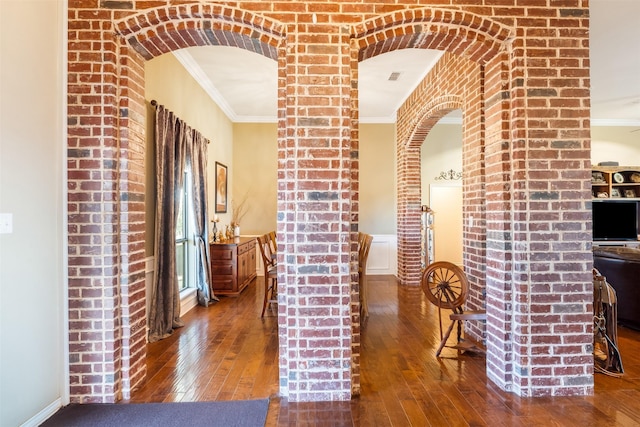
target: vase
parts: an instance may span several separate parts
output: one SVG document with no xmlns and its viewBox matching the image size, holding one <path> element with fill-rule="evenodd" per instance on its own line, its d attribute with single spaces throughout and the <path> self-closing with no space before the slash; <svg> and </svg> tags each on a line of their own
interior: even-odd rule
<svg viewBox="0 0 640 427">
<path fill-rule="evenodd" d="M 239 237 L 240 235 L 240 227 L 239 225 L 235 225 L 233 229 L 233 233 L 234 237 Z"/>
</svg>

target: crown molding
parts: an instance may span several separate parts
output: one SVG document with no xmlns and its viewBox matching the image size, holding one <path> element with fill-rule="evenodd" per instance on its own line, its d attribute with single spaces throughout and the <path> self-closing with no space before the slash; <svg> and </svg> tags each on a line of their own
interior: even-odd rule
<svg viewBox="0 0 640 427">
<path fill-rule="evenodd" d="M 233 123 L 277 123 L 277 116 L 237 116 Z"/>
<path fill-rule="evenodd" d="M 636 119 L 595 119 L 591 118 L 591 126 L 601 126 L 630 127 L 635 127 L 640 126 L 640 120 Z"/>
<path fill-rule="evenodd" d="M 218 106 L 232 123 L 273 123 L 277 122 L 277 116 L 238 116 L 228 103 L 216 88 L 206 74 L 186 49 L 174 51 L 172 53 L 188 72 L 200 85 L 203 89 Z M 591 126 L 636 127 L 640 126 L 640 119 L 597 119 L 591 118 Z M 397 113 L 395 112 L 387 117 L 360 117 L 358 122 L 369 124 L 392 124 L 397 122 Z M 449 124 L 462 125 L 462 117 L 442 117 L 437 124 Z"/>
<path fill-rule="evenodd" d="M 203 70 L 193 58 L 188 51 L 184 49 L 180 49 L 172 52 L 172 53 L 188 72 L 218 106 L 231 122 L 237 122 L 241 120 L 235 113 L 231 107 L 216 88 Z"/>
</svg>

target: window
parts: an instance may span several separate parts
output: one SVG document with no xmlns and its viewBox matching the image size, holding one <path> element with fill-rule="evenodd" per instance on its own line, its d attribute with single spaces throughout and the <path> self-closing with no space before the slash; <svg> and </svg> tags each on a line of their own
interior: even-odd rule
<svg viewBox="0 0 640 427">
<path fill-rule="evenodd" d="M 190 192 L 191 186 L 191 173 L 186 171 L 183 186 L 177 199 L 178 203 L 178 215 L 176 225 L 176 267 L 178 279 L 178 290 L 183 291 L 191 287 L 195 287 L 194 278 L 195 267 L 194 256 L 195 250 L 194 235 L 193 208 L 191 202 Z"/>
</svg>

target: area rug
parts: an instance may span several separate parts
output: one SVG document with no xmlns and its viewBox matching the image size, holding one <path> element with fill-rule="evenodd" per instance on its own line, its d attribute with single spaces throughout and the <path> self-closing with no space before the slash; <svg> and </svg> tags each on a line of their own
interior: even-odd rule
<svg viewBox="0 0 640 427">
<path fill-rule="evenodd" d="M 261 427 L 265 425 L 269 402 L 268 398 L 261 400 L 201 402 L 158 403 L 128 404 L 72 404 L 62 408 L 40 426 L 43 427 L 81 427 L 114 427 L 133 426 L 137 427 L 158 426 L 166 427 L 177 426 L 183 427 L 208 426 L 241 427 Z"/>
</svg>

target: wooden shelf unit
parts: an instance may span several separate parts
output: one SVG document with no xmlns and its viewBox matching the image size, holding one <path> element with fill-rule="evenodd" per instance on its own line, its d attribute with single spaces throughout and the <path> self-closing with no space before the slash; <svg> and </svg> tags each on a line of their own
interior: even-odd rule
<svg viewBox="0 0 640 427">
<path fill-rule="evenodd" d="M 256 278 L 256 239 L 253 237 L 238 237 L 231 240 L 220 242 L 210 243 L 211 265 L 211 281 L 215 294 L 237 296 Z"/>
<path fill-rule="evenodd" d="M 592 195 L 595 200 L 618 199 L 633 199 L 640 200 L 640 182 L 634 182 L 634 179 L 640 181 L 640 166 L 594 166 L 592 169 Z M 622 182 L 615 181 L 617 176 L 622 176 Z M 597 179 L 601 176 L 603 180 Z"/>
</svg>

